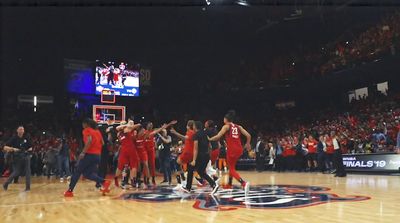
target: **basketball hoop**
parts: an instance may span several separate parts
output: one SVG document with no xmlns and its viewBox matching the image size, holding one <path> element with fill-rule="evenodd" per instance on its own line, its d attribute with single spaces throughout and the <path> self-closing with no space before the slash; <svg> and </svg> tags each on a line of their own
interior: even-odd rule
<svg viewBox="0 0 400 223">
<path fill-rule="evenodd" d="M 105 123 L 109 120 L 113 121 L 114 123 L 118 124 L 125 120 L 126 114 L 126 110 L 125 106 L 104 105 L 93 105 L 93 118 L 96 122 L 101 123 Z"/>
</svg>

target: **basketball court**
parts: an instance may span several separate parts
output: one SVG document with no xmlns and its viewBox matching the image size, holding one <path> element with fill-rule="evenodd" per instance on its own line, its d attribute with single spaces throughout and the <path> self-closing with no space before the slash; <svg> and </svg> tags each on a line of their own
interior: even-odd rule
<svg viewBox="0 0 400 223">
<path fill-rule="evenodd" d="M 214 197 L 210 196 L 208 187 L 198 188 L 191 195 L 172 191 L 172 187 L 160 186 L 152 190 L 123 190 L 115 187 L 109 196 L 101 196 L 96 190 L 93 182 L 87 181 L 78 182 L 74 198 L 63 198 L 63 192 L 67 187 L 67 183 L 61 183 L 54 179 L 48 180 L 44 177 L 34 177 L 31 192 L 23 192 L 24 183 L 10 185 L 8 192 L 0 191 L 0 215 L 4 216 L 2 222 L 131 222 L 189 222 L 225 222 L 355 222 L 398 222 L 398 199 L 400 195 L 400 180 L 399 176 L 379 175 L 355 175 L 351 174 L 346 178 L 336 178 L 328 174 L 306 173 L 277 173 L 271 172 L 258 173 L 252 172 L 242 172 L 244 178 L 250 180 L 252 184 L 249 194 L 245 196 L 243 191 L 238 187 L 231 190 L 222 190 Z"/>
</svg>

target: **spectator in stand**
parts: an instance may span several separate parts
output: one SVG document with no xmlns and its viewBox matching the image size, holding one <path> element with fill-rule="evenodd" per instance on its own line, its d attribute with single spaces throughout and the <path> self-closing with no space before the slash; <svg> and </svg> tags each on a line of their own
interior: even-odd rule
<svg viewBox="0 0 400 223">
<path fill-rule="evenodd" d="M 320 172 L 324 173 L 326 170 L 326 164 L 325 166 L 326 161 L 326 157 L 325 153 L 327 145 L 326 146 L 325 138 L 322 134 L 319 138 L 319 140 L 317 146 L 317 159 L 319 170 Z"/>
<path fill-rule="evenodd" d="M 273 166 L 275 165 L 276 157 L 276 151 L 274 146 L 272 142 L 268 143 L 269 152 L 269 156 L 270 160 L 268 164 L 268 168 L 269 170 L 273 170 Z"/>
<path fill-rule="evenodd" d="M 61 140 L 61 147 L 57 157 L 58 159 L 58 169 L 60 178 L 60 182 L 63 182 L 65 177 L 69 182 L 71 176 L 69 164 L 70 164 L 69 155 L 70 155 L 69 146 L 64 136 Z"/>
<path fill-rule="evenodd" d="M 276 140 L 275 147 L 275 170 L 279 172 L 283 171 L 284 169 L 284 153 L 283 155 L 284 150 L 281 143 L 283 142 L 281 140 L 280 142 L 277 138 Z"/>
<path fill-rule="evenodd" d="M 308 150 L 307 157 L 308 170 L 311 171 L 316 171 L 318 167 L 317 160 L 317 146 L 318 142 L 316 141 L 312 135 L 310 135 L 305 143 L 307 143 L 304 145 L 306 145 Z"/>
<path fill-rule="evenodd" d="M 265 143 L 263 139 L 259 136 L 257 139 L 256 146 L 255 145 L 256 161 L 256 169 L 258 172 L 262 172 L 264 170 L 264 166 L 265 156 L 264 158 L 265 150 Z"/>
<path fill-rule="evenodd" d="M 397 153 L 400 153 L 400 125 L 397 126 L 398 130 L 397 137 L 396 147 Z"/>
<path fill-rule="evenodd" d="M 49 180 L 50 178 L 50 176 L 54 174 L 57 174 L 57 166 L 58 168 L 57 158 L 58 150 L 61 149 L 61 144 L 57 145 L 55 144 L 51 144 L 53 145 L 50 145 L 48 150 L 47 150 L 45 154 L 44 161 L 46 168 L 46 175 Z"/>
<path fill-rule="evenodd" d="M 326 150 L 324 151 L 325 153 L 325 163 L 327 170 L 331 172 L 332 173 L 334 172 L 333 165 L 333 160 L 334 148 L 332 139 L 327 133 L 324 137 L 324 140 L 326 144 Z"/>
<path fill-rule="evenodd" d="M 76 139 L 74 138 L 72 139 L 70 139 L 70 146 L 69 144 L 70 150 L 69 154 L 70 162 L 70 173 L 73 174 L 75 173 L 76 166 L 77 160 L 78 148 L 79 146 Z"/>
<path fill-rule="evenodd" d="M 289 136 L 287 140 L 286 141 L 284 149 L 285 148 L 286 155 L 285 159 L 286 169 L 290 171 L 294 171 L 296 166 L 295 158 L 296 154 L 296 151 L 295 146 L 291 138 Z"/>
</svg>

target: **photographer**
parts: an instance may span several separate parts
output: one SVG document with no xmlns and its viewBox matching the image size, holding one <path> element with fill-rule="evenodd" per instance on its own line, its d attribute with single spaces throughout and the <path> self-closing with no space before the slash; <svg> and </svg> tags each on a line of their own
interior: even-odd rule
<svg viewBox="0 0 400 223">
<path fill-rule="evenodd" d="M 12 181 L 13 179 L 18 176 L 25 172 L 26 180 L 26 186 L 25 191 L 30 191 L 30 179 L 31 175 L 30 162 L 31 157 L 30 152 L 32 152 L 32 146 L 30 141 L 24 133 L 24 126 L 18 126 L 17 131 L 17 135 L 8 140 L 5 146 L 4 145 L 4 150 L 8 152 L 13 153 L 13 173 L 9 176 L 7 180 L 3 185 L 4 190 L 8 190 L 8 186 Z"/>
</svg>

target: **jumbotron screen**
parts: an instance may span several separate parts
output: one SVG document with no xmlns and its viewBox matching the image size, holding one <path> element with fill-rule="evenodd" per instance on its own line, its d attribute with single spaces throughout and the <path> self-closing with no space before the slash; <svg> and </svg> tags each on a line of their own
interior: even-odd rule
<svg viewBox="0 0 400 223">
<path fill-rule="evenodd" d="M 96 60 L 96 73 L 95 78 L 96 90 L 96 94 L 100 95 L 103 90 L 114 90 L 116 96 L 139 96 L 139 81 L 140 77 L 139 74 L 140 66 L 137 64 L 133 64 L 127 63 L 123 61 L 105 61 Z"/>
</svg>

